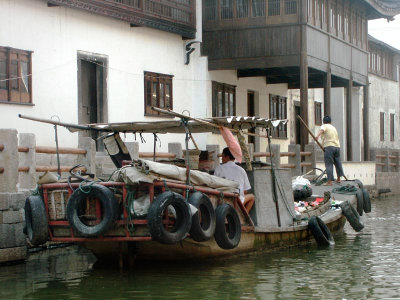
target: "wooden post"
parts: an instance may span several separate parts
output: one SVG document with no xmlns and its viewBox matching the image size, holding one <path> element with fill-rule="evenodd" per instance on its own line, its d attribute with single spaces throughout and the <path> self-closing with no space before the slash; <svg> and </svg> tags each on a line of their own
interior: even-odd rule
<svg viewBox="0 0 400 300">
<path fill-rule="evenodd" d="M 307 47 L 307 28 L 306 24 L 307 20 L 307 0 L 301 0 L 300 12 L 301 26 L 301 42 L 300 65 L 300 115 L 306 124 L 308 125 L 308 70 Z M 307 130 L 304 126 L 300 128 L 300 135 L 301 149 L 303 150 L 306 144 L 308 144 L 308 134 Z"/>
<path fill-rule="evenodd" d="M 346 101 L 346 126 L 347 156 L 347 161 L 352 161 L 352 140 L 351 136 L 352 130 L 352 112 L 353 114 L 352 107 L 352 78 L 348 81 L 348 85 L 346 90 L 347 94 Z"/>
<path fill-rule="evenodd" d="M 331 74 L 330 69 L 324 76 L 324 116 L 329 115 L 330 117 L 331 113 Z"/>
<path fill-rule="evenodd" d="M 369 83 L 363 87 L 363 129 L 364 149 L 364 161 L 369 161 L 370 159 L 370 155 L 369 157 L 370 152 L 369 135 Z"/>
</svg>

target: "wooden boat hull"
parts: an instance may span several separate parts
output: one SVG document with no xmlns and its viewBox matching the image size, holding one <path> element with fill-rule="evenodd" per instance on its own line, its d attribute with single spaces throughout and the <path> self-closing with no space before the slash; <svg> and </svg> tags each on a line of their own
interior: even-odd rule
<svg viewBox="0 0 400 300">
<path fill-rule="evenodd" d="M 182 243 L 171 245 L 166 245 L 155 241 L 133 242 L 97 242 L 83 243 L 84 247 L 92 251 L 100 260 L 110 260 L 117 261 L 122 255 L 124 259 L 133 258 L 137 261 L 190 261 L 224 258 L 257 252 L 277 249 L 287 247 L 291 247 L 314 242 L 314 239 L 307 225 L 299 225 L 289 228 L 284 228 L 266 232 L 261 229 L 257 229 L 252 232 L 242 232 L 240 244 L 234 249 L 228 250 L 221 249 L 213 239 L 206 242 L 196 242 L 189 238 L 182 241 Z M 331 232 L 335 234 L 342 232 L 346 220 L 339 210 L 328 214 L 324 219 L 328 221 L 327 225 Z"/>
</svg>

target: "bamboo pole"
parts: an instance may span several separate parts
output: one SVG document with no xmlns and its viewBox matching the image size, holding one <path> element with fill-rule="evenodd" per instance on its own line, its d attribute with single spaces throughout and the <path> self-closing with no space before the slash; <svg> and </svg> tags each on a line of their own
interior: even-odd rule
<svg viewBox="0 0 400 300">
<path fill-rule="evenodd" d="M 325 150 L 318 140 L 316 138 L 314 135 L 303 120 L 298 114 L 297 117 L 301 122 L 303 125 L 307 130 L 312 137 L 321 149 L 325 152 Z"/>
</svg>

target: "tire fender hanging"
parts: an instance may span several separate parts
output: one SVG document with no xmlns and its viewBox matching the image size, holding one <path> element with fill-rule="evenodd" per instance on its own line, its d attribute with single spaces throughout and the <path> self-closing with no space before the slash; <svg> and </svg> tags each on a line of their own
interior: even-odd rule
<svg viewBox="0 0 400 300">
<path fill-rule="evenodd" d="M 360 216 L 356 210 L 348 201 L 344 201 L 344 202 L 340 204 L 341 209 L 343 214 L 346 218 L 349 223 L 356 232 L 360 231 L 364 228 L 364 224 L 362 222 L 360 218 Z"/>
<path fill-rule="evenodd" d="M 316 216 L 312 216 L 309 221 L 308 226 L 318 245 L 321 246 L 332 246 L 335 244 L 334 239 L 326 224 L 324 223 L 320 217 Z"/>
<path fill-rule="evenodd" d="M 363 209 L 365 213 L 370 213 L 371 211 L 371 202 L 369 193 L 367 189 L 363 188 L 362 190 L 363 194 Z"/>
<path fill-rule="evenodd" d="M 165 244 L 174 244 L 183 240 L 189 231 L 192 223 L 192 217 L 189 204 L 185 200 L 182 195 L 171 191 L 167 191 L 158 195 L 153 201 L 150 206 L 147 217 L 148 225 L 151 235 L 153 239 Z M 163 222 L 165 213 L 170 213 L 169 206 L 173 208 L 175 213 L 174 217 L 175 219 L 175 224 L 171 230 L 168 230 Z"/>
<path fill-rule="evenodd" d="M 114 196 L 113 192 L 105 186 L 98 184 L 91 184 L 89 193 L 85 193 L 80 189 L 76 189 L 72 194 L 68 200 L 66 211 L 67 218 L 73 228 L 80 234 L 89 237 L 98 236 L 109 230 L 114 224 L 118 216 L 119 206 L 117 201 Z M 102 218 L 99 224 L 93 225 L 85 224 L 81 219 L 79 214 L 83 203 L 89 197 L 97 198 L 100 202 L 102 207 Z"/>
<path fill-rule="evenodd" d="M 200 192 L 194 192 L 190 197 L 188 201 L 192 205 L 196 207 L 198 211 L 192 216 L 192 223 L 191 228 L 189 232 L 192 239 L 196 241 L 201 242 L 206 241 L 213 237 L 215 231 L 216 223 L 216 217 L 214 209 L 212 203 L 208 197 L 204 194 Z"/>
<path fill-rule="evenodd" d="M 225 203 L 218 206 L 215 212 L 216 214 L 216 227 L 214 236 L 216 241 L 220 248 L 225 249 L 232 249 L 238 246 L 241 238 L 241 225 L 239 217 L 236 211 L 230 204 Z M 224 222 L 227 221 L 227 223 Z"/>
<path fill-rule="evenodd" d="M 25 202 L 25 213 L 26 233 L 31 244 L 37 246 L 46 243 L 48 240 L 48 224 L 45 206 L 42 197 L 37 195 L 32 195 L 27 198 Z"/>
</svg>

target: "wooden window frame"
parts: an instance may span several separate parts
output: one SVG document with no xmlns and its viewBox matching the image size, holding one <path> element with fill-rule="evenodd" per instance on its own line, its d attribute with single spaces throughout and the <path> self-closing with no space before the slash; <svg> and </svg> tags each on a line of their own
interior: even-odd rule
<svg viewBox="0 0 400 300">
<path fill-rule="evenodd" d="M 0 46 L 0 60 L 6 62 L 6 68 L 3 79 L 9 79 L 6 82 L 5 89 L 0 89 L 0 103 L 18 104 L 27 105 L 32 105 L 32 51 L 17 49 L 9 47 L 4 47 Z M 23 70 L 22 64 L 27 62 L 25 80 L 22 74 Z M 16 62 L 16 72 L 12 72 L 12 62 Z M 26 89 L 23 88 L 25 85 Z"/>
<path fill-rule="evenodd" d="M 322 103 L 318 102 L 314 102 L 315 116 L 315 125 L 320 126 L 322 125 Z"/>
<path fill-rule="evenodd" d="M 395 114 L 391 113 L 390 114 L 390 141 L 393 142 L 395 141 Z"/>
<path fill-rule="evenodd" d="M 214 117 L 236 116 L 236 86 L 218 82 L 214 81 L 212 81 L 212 116 Z M 221 96 L 222 106 L 222 111 L 219 111 L 218 100 L 219 102 L 218 96 L 218 92 L 222 92 L 222 98 Z M 227 106 L 226 99 L 226 95 L 228 92 L 228 114 L 226 114 L 226 104 Z M 233 94 L 232 100 L 233 100 L 232 106 L 230 103 L 230 99 L 229 94 Z M 233 111 L 231 113 L 231 106 Z"/>
<path fill-rule="evenodd" d="M 287 97 L 283 97 L 278 95 L 269 94 L 269 115 L 270 119 L 287 119 Z M 274 128 L 271 132 L 272 138 L 279 139 L 288 139 L 287 124 L 280 124 L 278 127 Z M 276 105 L 276 107 L 273 106 Z"/>
<path fill-rule="evenodd" d="M 384 112 L 380 112 L 380 141 L 385 141 L 385 114 Z"/>
<path fill-rule="evenodd" d="M 154 88 L 154 82 L 157 86 L 156 97 L 156 103 L 155 107 L 166 109 L 173 109 L 173 75 L 164 74 L 145 71 L 144 74 L 144 115 L 154 117 L 163 117 L 170 118 L 171 116 L 160 113 L 153 110 L 150 108 L 153 106 L 152 97 L 154 94 L 153 86 Z M 166 87 L 169 83 L 170 87 L 170 101 L 169 99 L 170 104 L 168 107 L 166 104 Z M 161 99 L 160 95 L 161 87 L 161 83 L 163 89 L 162 93 L 164 96 L 164 105 L 160 104 Z M 147 84 L 150 84 L 150 99 L 148 99 Z"/>
</svg>

